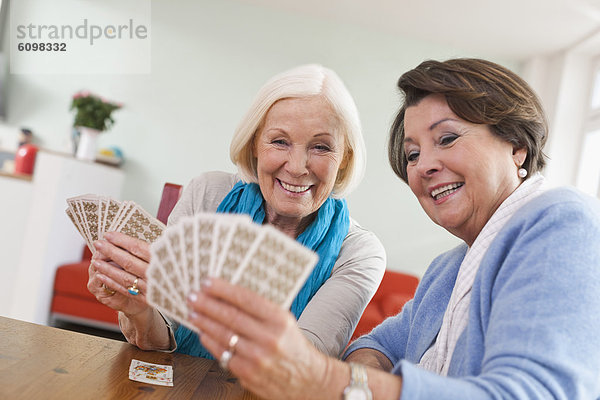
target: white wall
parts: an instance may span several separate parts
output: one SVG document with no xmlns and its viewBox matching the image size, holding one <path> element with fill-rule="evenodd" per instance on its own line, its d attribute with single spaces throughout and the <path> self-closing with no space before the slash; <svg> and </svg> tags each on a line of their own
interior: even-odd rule
<svg viewBox="0 0 600 400">
<path fill-rule="evenodd" d="M 123 149 L 127 161 L 125 165 L 126 179 L 123 198 L 137 201 L 152 213 L 156 212 L 162 183 L 169 181 L 186 184 L 196 174 L 208 170 L 236 171 L 228 156 L 229 140 L 236 125 L 259 87 L 273 74 L 299 64 L 317 62 L 337 71 L 355 98 L 361 116 L 368 153 L 368 167 L 363 184 L 348 198 L 352 216 L 380 237 L 387 250 L 389 268 L 421 274 L 434 256 L 459 242 L 427 218 L 405 184 L 393 175 L 387 161 L 386 149 L 388 129 L 400 101 L 394 86 L 400 74 L 428 58 L 444 59 L 459 56 L 484 56 L 401 37 L 374 32 L 358 27 L 279 12 L 229 0 L 178 0 L 174 1 L 152 1 L 152 73 L 148 75 L 10 75 L 7 128 L 0 129 L 0 147 L 14 147 L 16 126 L 30 126 L 46 148 L 57 150 L 66 149 L 73 116 L 68 110 L 71 94 L 84 88 L 125 104 L 125 108 L 115 114 L 116 123 L 113 130 L 101 135 L 100 146 L 117 145 Z M 518 64 L 513 60 L 494 60 L 510 67 Z"/>
<path fill-rule="evenodd" d="M 535 56 L 523 63 L 522 70 L 522 76 L 529 82 L 539 95 L 544 105 L 548 117 L 549 131 L 545 152 L 548 157 L 548 164 L 544 172 L 549 184 L 553 186 L 564 185 L 574 186 L 576 182 L 583 143 L 584 125 L 589 112 L 589 104 L 593 79 L 593 72 L 594 60 L 600 53 L 600 31 L 565 49 L 553 54 Z"/>
</svg>

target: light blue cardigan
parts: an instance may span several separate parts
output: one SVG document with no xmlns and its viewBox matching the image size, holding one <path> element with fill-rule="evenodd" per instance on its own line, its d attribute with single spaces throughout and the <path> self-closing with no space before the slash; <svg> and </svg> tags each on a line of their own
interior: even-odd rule
<svg viewBox="0 0 600 400">
<path fill-rule="evenodd" d="M 422 280 L 414 297 L 397 316 L 389 318 L 371 332 L 352 343 L 344 356 L 359 348 L 374 348 L 385 354 L 394 365 L 392 372 L 403 377 L 402 400 L 423 399 L 600 399 L 600 207 L 598 201 L 565 188 L 547 191 L 519 209 L 498 234 L 483 258 L 472 289 L 468 325 L 459 339 L 452 357 L 447 378 L 424 370 L 415 365 L 434 340 L 440 328 L 458 271 L 467 249 L 465 244 L 435 258 Z"/>
</svg>

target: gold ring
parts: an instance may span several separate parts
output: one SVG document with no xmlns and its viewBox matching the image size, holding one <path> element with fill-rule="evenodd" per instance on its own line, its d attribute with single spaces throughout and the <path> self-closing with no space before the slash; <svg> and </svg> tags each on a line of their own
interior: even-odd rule
<svg viewBox="0 0 600 400">
<path fill-rule="evenodd" d="M 117 292 L 114 290 L 109 288 L 103 283 L 101 286 L 105 293 L 109 296 L 111 296 L 115 294 Z"/>
<path fill-rule="evenodd" d="M 136 278 L 131 286 L 130 285 L 127 289 L 130 294 L 136 296 L 139 294 L 139 288 L 137 287 L 138 279 L 140 278 Z"/>
</svg>

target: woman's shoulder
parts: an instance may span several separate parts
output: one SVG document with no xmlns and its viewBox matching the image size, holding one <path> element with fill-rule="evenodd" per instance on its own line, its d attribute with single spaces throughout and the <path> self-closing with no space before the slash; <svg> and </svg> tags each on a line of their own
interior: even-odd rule
<svg viewBox="0 0 600 400">
<path fill-rule="evenodd" d="M 238 175 L 220 171 L 209 171 L 201 174 L 193 178 L 185 188 L 182 195 L 172 212 L 169 218 L 169 224 L 174 224 L 182 217 L 196 214 L 202 212 L 214 212 L 223 199 L 239 179 Z"/>
<path fill-rule="evenodd" d="M 351 217 L 348 233 L 344 239 L 334 270 L 344 266 L 357 265 L 360 269 L 361 265 L 365 268 L 372 266 L 375 270 L 385 269 L 386 259 L 386 255 L 384 247 L 378 237 L 372 232 L 364 228 L 353 219 Z"/>
<path fill-rule="evenodd" d="M 556 219 L 564 222 L 576 220 L 588 223 L 593 225 L 600 226 L 600 202 L 598 199 L 583 193 L 576 189 L 571 187 L 557 187 L 559 188 L 548 189 L 519 209 L 511 219 L 507 225 L 534 223 L 543 219 Z"/>
<path fill-rule="evenodd" d="M 345 238 L 343 242 L 342 247 L 354 247 L 367 246 L 375 248 L 379 248 L 383 251 L 383 246 L 376 234 L 369 230 L 361 226 L 357 221 L 350 217 L 350 223 L 348 233 Z"/>
<path fill-rule="evenodd" d="M 240 180 L 239 176 L 237 174 L 220 171 L 208 171 L 200 174 L 193 178 L 190 182 L 189 186 L 198 189 L 209 187 L 214 187 L 226 189 L 229 191 L 234 186 L 236 182 Z"/>
<path fill-rule="evenodd" d="M 486 256 L 501 260 L 505 253 L 519 254 L 519 260 L 526 255 L 537 260 L 552 258 L 558 260 L 570 260 L 578 264 L 585 258 L 594 259 L 591 263 L 597 265 L 597 261 L 600 256 L 600 247 L 596 246 L 600 239 L 600 201 L 573 188 L 561 187 L 545 191 L 521 207 L 502 228 L 494 240 Z M 564 268 L 564 263 L 550 263 L 558 268 Z M 521 262 L 514 262 L 515 269 Z"/>
<path fill-rule="evenodd" d="M 220 203 L 231 190 L 235 184 L 240 179 L 238 175 L 221 171 L 209 171 L 201 174 L 192 179 L 189 185 L 191 194 L 196 199 L 195 203 L 202 206 L 205 209 L 197 211 L 215 211 Z"/>
</svg>

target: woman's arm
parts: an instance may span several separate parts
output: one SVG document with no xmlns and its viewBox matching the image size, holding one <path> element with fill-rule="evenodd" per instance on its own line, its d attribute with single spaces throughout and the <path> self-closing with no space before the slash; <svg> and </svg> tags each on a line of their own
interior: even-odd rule
<svg viewBox="0 0 600 400">
<path fill-rule="evenodd" d="M 390 372 L 393 366 L 390 360 L 381 352 L 377 350 L 368 348 L 361 348 L 349 354 L 345 359 L 346 362 L 353 362 L 358 363 L 372 367 L 383 371 Z"/>
<path fill-rule="evenodd" d="M 332 275 L 321 287 L 310 301 L 298 320 L 298 325 L 308 340 L 323 353 L 334 357 L 338 357 L 347 344 L 365 308 L 377 289 L 384 273 L 386 265 L 386 256 L 382 245 L 374 234 L 355 225 L 351 225 L 351 229 L 342 246 L 340 253 L 332 271 Z"/>
<path fill-rule="evenodd" d="M 143 350 L 172 350 L 174 347 L 174 343 L 172 343 L 172 337 L 167 323 L 156 309 L 151 308 L 146 311 L 132 316 L 129 316 L 122 312 L 119 312 L 119 323 L 121 330 L 128 342 L 138 347 Z"/>
</svg>

